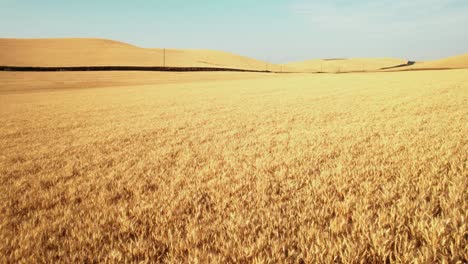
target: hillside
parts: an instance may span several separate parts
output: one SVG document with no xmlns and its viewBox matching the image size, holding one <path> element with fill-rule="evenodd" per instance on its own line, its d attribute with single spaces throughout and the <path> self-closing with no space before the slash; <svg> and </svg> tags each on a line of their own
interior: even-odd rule
<svg viewBox="0 0 468 264">
<path fill-rule="evenodd" d="M 468 54 L 462 54 L 464 55 L 455 56 L 447 58 L 436 60 L 418 63 L 412 66 L 404 67 L 400 68 L 400 70 L 418 70 L 441 69 L 457 69 L 468 68 Z"/>
<path fill-rule="evenodd" d="M 387 67 L 391 67 L 407 63 L 407 61 L 405 60 L 393 58 L 353 58 L 351 59 L 321 59 L 311 60 L 299 62 L 288 63 L 287 66 L 291 68 L 295 71 L 304 72 L 330 72 L 334 73 L 339 72 L 350 72 L 371 71 L 375 71 Z"/>
<path fill-rule="evenodd" d="M 206 50 L 188 50 L 166 49 L 165 62 L 163 49 L 147 49 L 116 41 L 101 39 L 86 39 L 68 38 L 66 39 L 0 39 L 0 65 L 9 66 L 60 67 L 83 66 L 156 66 L 183 67 L 204 67 L 233 68 L 255 70 L 265 70 L 268 63 L 226 52 Z M 274 65 L 270 65 L 269 69 L 275 69 Z"/>
</svg>

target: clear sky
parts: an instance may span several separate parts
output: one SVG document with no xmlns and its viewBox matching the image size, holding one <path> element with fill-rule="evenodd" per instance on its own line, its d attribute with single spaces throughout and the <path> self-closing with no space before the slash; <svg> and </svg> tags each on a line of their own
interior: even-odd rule
<svg viewBox="0 0 468 264">
<path fill-rule="evenodd" d="M 0 0 L 0 37 L 29 38 L 58 37 L 89 37 L 114 39 L 143 47 L 211 49 L 227 51 L 260 59 L 279 63 L 317 58 L 381 57 L 396 57 L 413 60 L 427 60 L 468 53 L 468 0 L 334 0 L 324 1 L 302 0 L 163 0 L 79 0 Z"/>
</svg>

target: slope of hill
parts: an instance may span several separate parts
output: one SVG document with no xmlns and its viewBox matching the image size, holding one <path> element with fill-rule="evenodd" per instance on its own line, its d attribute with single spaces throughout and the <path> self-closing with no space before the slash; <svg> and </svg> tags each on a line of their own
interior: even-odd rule
<svg viewBox="0 0 468 264">
<path fill-rule="evenodd" d="M 412 66 L 404 67 L 403 67 L 399 70 L 418 70 L 441 69 L 455 69 L 468 68 L 468 54 L 462 54 L 464 55 L 455 56 L 438 60 L 424 62 L 418 63 Z"/>
<path fill-rule="evenodd" d="M 0 66 L 45 67 L 107 66 L 140 66 L 193 67 L 228 68 L 263 71 L 308 72 L 328 72 L 332 73 L 345 72 L 375 71 L 406 64 L 406 60 L 391 58 L 363 58 L 341 59 L 321 59 L 290 63 L 282 65 L 273 64 L 226 52 L 209 50 L 155 49 L 147 49 L 116 41 L 103 39 L 68 38 L 56 39 L 0 39 Z M 468 68 L 468 54 L 433 61 L 418 63 L 414 65 L 389 69 L 389 71 Z"/>
<path fill-rule="evenodd" d="M 158 66 L 179 67 L 202 67 L 233 68 L 253 70 L 264 70 L 268 67 L 266 62 L 261 61 L 225 52 L 206 50 L 187 50 L 167 49 L 164 54 L 163 49 L 146 49 L 120 42 L 102 39 L 85 39 L 69 38 L 67 39 L 0 39 L 0 65 L 9 66 L 57 67 L 88 66 Z M 272 64 L 269 68 L 276 69 Z"/>
<path fill-rule="evenodd" d="M 387 67 L 391 67 L 407 63 L 407 61 L 405 60 L 393 58 L 353 58 L 351 59 L 320 59 L 304 61 L 300 62 L 288 63 L 287 66 L 295 70 L 301 72 L 350 72 L 371 71 L 375 71 Z"/>
</svg>

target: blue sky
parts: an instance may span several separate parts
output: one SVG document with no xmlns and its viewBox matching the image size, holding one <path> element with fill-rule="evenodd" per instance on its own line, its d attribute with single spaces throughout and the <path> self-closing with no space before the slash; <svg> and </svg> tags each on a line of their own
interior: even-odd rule
<svg viewBox="0 0 468 264">
<path fill-rule="evenodd" d="M 0 0 L 0 37 L 30 38 L 53 37 L 91 37 L 115 39 L 144 47 L 211 49 L 222 50 L 279 63 L 317 58 L 356 57 L 396 57 L 415 60 L 427 60 L 468 53 L 468 0 L 339 0 L 323 1 L 301 0 L 238 0 L 232 1 L 210 0 L 189 1 L 175 0 L 135 0 L 131 1 L 119 0 L 110 1 L 84 0 Z"/>
</svg>

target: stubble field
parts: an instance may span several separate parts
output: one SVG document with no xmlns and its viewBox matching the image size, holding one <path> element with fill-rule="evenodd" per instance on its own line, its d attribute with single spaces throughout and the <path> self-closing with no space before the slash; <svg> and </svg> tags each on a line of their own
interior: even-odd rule
<svg viewBox="0 0 468 264">
<path fill-rule="evenodd" d="M 151 262 L 254 263 L 409 262 L 464 262 L 468 260 L 468 70 L 412 72 L 302 75 L 235 74 L 224 73 L 211 78 L 209 73 L 187 75 L 189 81 L 178 82 L 182 77 L 168 77 L 168 82 L 129 87 L 131 79 L 118 86 L 112 76 L 96 85 L 78 73 L 48 73 L 46 80 L 31 73 L 1 73 L 0 92 L 0 262 Z"/>
</svg>

